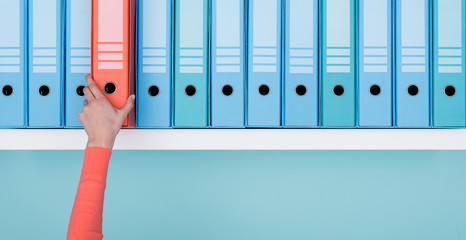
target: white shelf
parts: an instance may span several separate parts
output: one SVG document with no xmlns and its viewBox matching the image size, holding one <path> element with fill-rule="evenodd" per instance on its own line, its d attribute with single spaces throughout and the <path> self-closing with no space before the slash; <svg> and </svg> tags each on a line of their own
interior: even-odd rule
<svg viewBox="0 0 466 240">
<path fill-rule="evenodd" d="M 115 144 L 114 150 L 466 150 L 466 129 L 165 129 L 161 130 L 137 129 L 122 129 Z M 81 150 L 85 148 L 87 137 L 84 130 L 68 129 L 7 129 L 0 131 L 0 150 Z"/>
</svg>

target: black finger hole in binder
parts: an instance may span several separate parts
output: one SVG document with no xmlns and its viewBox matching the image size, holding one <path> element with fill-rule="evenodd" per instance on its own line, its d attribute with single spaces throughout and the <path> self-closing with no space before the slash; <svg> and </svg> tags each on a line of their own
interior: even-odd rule
<svg viewBox="0 0 466 240">
<path fill-rule="evenodd" d="M 447 88 L 446 86 L 444 91 L 447 96 L 451 97 L 455 95 L 456 91 L 455 87 L 450 85 L 447 86 Z"/>
<path fill-rule="evenodd" d="M 2 92 L 4 96 L 10 96 L 12 95 L 14 90 L 13 91 L 13 87 L 9 85 L 5 85 L 2 89 Z"/>
<path fill-rule="evenodd" d="M 377 96 L 381 93 L 381 89 L 380 86 L 376 85 L 372 85 L 370 88 L 370 92 L 372 94 L 370 95 Z"/>
<path fill-rule="evenodd" d="M 84 94 L 84 89 L 85 87 L 81 85 L 82 86 L 78 86 L 76 89 L 76 94 L 81 97 L 82 97 L 86 94 Z"/>
<path fill-rule="evenodd" d="M 416 96 L 419 92 L 419 88 L 415 85 L 410 85 L 408 88 L 408 94 L 411 96 Z"/>
<path fill-rule="evenodd" d="M 116 85 L 112 82 L 109 82 L 104 85 L 104 90 L 106 94 L 111 95 L 115 93 L 117 89 Z"/>
<path fill-rule="evenodd" d="M 185 94 L 190 97 L 194 96 L 196 93 L 196 88 L 192 85 L 188 85 L 185 89 Z"/>
<path fill-rule="evenodd" d="M 160 91 L 158 86 L 153 85 L 148 88 L 148 93 L 151 97 L 155 97 L 158 96 L 158 95 Z"/>
<path fill-rule="evenodd" d="M 39 89 L 39 94 L 42 96 L 48 96 L 50 92 L 50 88 L 48 86 L 44 85 L 42 85 Z"/>
<path fill-rule="evenodd" d="M 303 85 L 298 85 L 295 90 L 296 94 L 299 96 L 304 96 L 307 92 L 307 88 Z"/>
<path fill-rule="evenodd" d="M 260 95 L 265 96 L 269 94 L 270 90 L 270 88 L 266 85 L 261 85 L 258 90 L 260 94 Z"/>
<path fill-rule="evenodd" d="M 343 86 L 341 85 L 336 85 L 333 89 L 333 91 L 334 95 L 338 96 L 342 96 L 344 94 L 345 90 Z"/>
<path fill-rule="evenodd" d="M 233 93 L 233 87 L 229 85 L 225 85 L 224 87 L 223 85 L 222 92 L 225 96 L 231 96 Z"/>
</svg>

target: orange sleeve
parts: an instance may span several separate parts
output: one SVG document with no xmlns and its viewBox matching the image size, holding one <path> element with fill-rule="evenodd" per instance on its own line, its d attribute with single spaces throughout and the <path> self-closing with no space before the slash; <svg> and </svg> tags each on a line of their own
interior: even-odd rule
<svg viewBox="0 0 466 240">
<path fill-rule="evenodd" d="M 69 224 L 67 239 L 70 240 L 81 239 L 91 240 L 103 238 L 102 231 L 102 218 L 104 194 L 105 189 L 108 166 L 111 154 L 111 150 L 103 148 L 87 148 L 85 151 L 84 161 L 79 184 Z"/>
</svg>

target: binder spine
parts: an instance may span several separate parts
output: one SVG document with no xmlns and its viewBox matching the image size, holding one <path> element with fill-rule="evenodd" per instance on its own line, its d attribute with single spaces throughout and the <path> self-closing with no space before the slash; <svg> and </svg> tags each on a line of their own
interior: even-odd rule
<svg viewBox="0 0 466 240">
<path fill-rule="evenodd" d="M 134 38 L 135 16 L 135 0 L 94 0 L 92 3 L 92 21 L 91 64 L 91 71 L 96 83 L 112 104 L 115 107 L 120 109 L 125 105 L 128 98 L 134 91 Z M 133 110 L 123 124 L 123 128 L 131 128 L 135 126 L 135 110 Z"/>
<path fill-rule="evenodd" d="M 465 0 L 433 0 L 433 17 L 434 21 L 433 28 L 433 57 L 433 123 L 434 127 L 448 128 L 453 127 L 466 127 L 466 110 L 465 87 L 466 87 L 465 70 L 466 65 L 465 52 L 466 39 L 465 32 Z"/>
<path fill-rule="evenodd" d="M 211 84 L 212 74 L 211 69 L 212 64 L 211 51 L 210 47 L 212 43 L 211 33 L 212 23 L 212 1 L 207 1 L 207 18 L 206 33 L 207 37 L 206 50 L 207 68 L 206 66 L 207 78 L 206 94 L 207 108 L 207 115 L 206 120 L 208 129 L 209 128 L 211 128 L 212 124 L 212 118 L 211 111 L 212 107 L 211 104 L 212 94 L 211 96 L 212 91 Z"/>
<path fill-rule="evenodd" d="M 323 24 L 324 10 L 323 6 L 324 6 L 323 0 L 318 0 L 318 13 L 319 11 L 318 18 L 318 58 L 317 56 L 318 62 L 318 75 L 317 73 L 318 79 L 318 123 L 319 127 L 323 127 L 323 92 L 323 68 L 324 70 L 323 64 L 324 60 L 323 59 L 323 50 L 324 46 L 323 41 L 323 35 L 324 31 Z"/>
<path fill-rule="evenodd" d="M 0 107 L 4 113 L 0 119 L 0 128 L 23 128 L 27 123 L 27 88 L 26 65 L 27 54 L 26 50 L 27 38 L 27 33 L 26 29 L 27 23 L 27 2 L 23 0 L 0 0 L 0 28 L 2 31 L 2 36 L 0 39 Z"/>
<path fill-rule="evenodd" d="M 284 111 L 283 118 L 284 126 L 293 128 L 303 127 L 307 128 L 314 127 L 318 127 L 319 97 L 318 82 L 319 67 L 318 42 L 318 1 L 294 0 L 286 0 L 284 43 L 284 82 L 283 87 L 284 91 Z"/>
<path fill-rule="evenodd" d="M 136 66 L 135 68 L 136 60 L 136 6 L 137 0 L 130 0 L 129 5 L 130 3 L 129 24 L 129 71 L 128 76 L 129 74 L 129 80 L 128 85 L 129 83 L 128 91 L 126 96 L 126 100 L 127 99 L 136 92 Z M 136 116 L 137 106 L 135 103 L 134 107 L 127 117 L 127 125 L 123 128 L 136 128 Z"/>
<path fill-rule="evenodd" d="M 281 127 L 281 95 L 282 91 L 281 70 L 282 40 L 281 36 L 282 28 L 282 16 L 281 9 L 282 5 L 280 0 L 275 0 L 271 1 L 265 0 L 249 0 L 248 39 L 248 106 L 247 127 Z"/>
<path fill-rule="evenodd" d="M 396 57 L 396 114 L 396 126 L 399 128 L 427 128 L 431 126 L 431 96 L 430 55 L 431 51 L 430 46 L 430 23 L 431 21 L 430 0 L 414 0 L 410 1 L 402 0 L 396 0 L 396 52 L 395 50 Z"/>
<path fill-rule="evenodd" d="M 63 6 L 61 0 L 52 1 L 48 0 L 31 0 L 29 3 L 29 35 L 28 52 L 29 50 L 28 63 L 29 113 L 29 127 L 34 128 L 55 128 L 62 127 L 63 121 L 63 90 L 64 86 L 63 63 L 63 34 L 62 36 L 63 28 L 62 24 L 63 20 L 62 11 Z"/>
<path fill-rule="evenodd" d="M 210 70 L 211 76 L 211 126 L 217 128 L 240 128 L 244 127 L 244 100 L 245 62 L 244 47 L 245 43 L 244 32 L 244 0 L 212 0 L 212 10 L 211 49 L 210 53 L 212 66 Z"/>
<path fill-rule="evenodd" d="M 66 69 L 65 82 L 65 128 L 82 128 L 82 125 L 78 118 L 78 113 L 82 111 L 83 103 L 85 99 L 83 88 L 88 85 L 85 80 L 85 75 L 91 73 L 91 52 L 90 48 L 91 30 L 91 16 L 92 0 L 67 0 L 65 5 L 66 9 L 65 26 L 66 24 L 65 57 L 65 65 Z"/>
<path fill-rule="evenodd" d="M 172 2 L 169 0 L 154 0 L 156 1 L 140 0 L 138 4 L 137 39 L 137 102 L 137 124 L 138 128 L 167 128 L 171 127 L 171 112 L 172 56 L 171 40 L 172 28 Z"/>
<path fill-rule="evenodd" d="M 249 98 L 248 94 L 249 84 L 249 55 L 251 54 L 249 51 L 249 43 L 250 33 L 249 35 L 250 29 L 249 25 L 250 21 L 250 9 L 249 5 L 251 4 L 248 2 L 252 0 L 244 0 L 244 23 L 243 25 L 245 30 L 244 31 L 245 38 L 244 43 L 245 44 L 244 49 L 244 74 L 245 80 L 243 86 L 244 95 L 243 99 L 244 101 L 243 105 L 244 109 L 244 116 L 243 121 L 246 128 L 248 124 L 249 111 L 248 108 Z"/>
<path fill-rule="evenodd" d="M 392 3 L 388 0 L 359 0 L 359 20 L 358 43 L 359 47 L 358 54 L 358 92 L 358 125 L 361 127 L 392 127 L 392 85 L 393 81 L 392 74 Z"/>
<path fill-rule="evenodd" d="M 286 89 L 285 91 L 286 83 L 286 65 L 285 67 L 286 61 L 286 33 L 287 25 L 286 27 L 287 19 L 286 20 L 288 8 L 286 0 L 281 0 L 281 15 L 280 19 L 281 32 L 280 43 L 281 48 L 280 67 L 280 75 L 281 79 L 280 84 L 280 92 L 281 96 L 280 101 L 280 127 L 286 128 L 285 118 L 286 119 L 285 113 L 286 115 L 286 108 L 285 110 L 286 104 Z"/>
<path fill-rule="evenodd" d="M 204 128 L 208 127 L 208 14 L 209 6 L 207 0 L 175 0 L 175 63 L 174 114 L 174 127 L 181 128 Z"/>
<path fill-rule="evenodd" d="M 60 5 L 61 3 L 60 20 L 60 45 L 61 50 L 60 59 L 59 59 L 61 67 L 60 74 L 60 83 L 61 81 L 60 88 L 60 114 L 60 123 L 61 121 L 60 127 L 64 129 L 65 123 L 65 98 L 66 64 L 66 48 L 65 50 L 66 44 L 66 35 L 65 31 L 66 25 L 66 1 L 62 0 L 61 1 Z"/>
<path fill-rule="evenodd" d="M 391 54 L 391 68 L 390 70 L 392 75 L 391 98 L 392 109 L 391 112 L 392 118 L 391 116 L 392 127 L 395 128 L 396 126 L 396 65 L 396 46 L 397 48 L 396 41 L 397 34 L 396 31 L 396 1 L 391 1 L 391 23 L 390 21 L 391 26 L 390 30 L 392 34 L 391 33 L 391 38 L 392 46 L 390 54 Z"/>
<path fill-rule="evenodd" d="M 356 121 L 356 98 L 355 93 L 356 89 L 355 78 L 355 18 L 355 0 L 323 0 L 322 13 L 322 77 L 322 126 L 328 128 L 339 128 L 343 127 L 350 128 L 355 127 Z"/>
</svg>

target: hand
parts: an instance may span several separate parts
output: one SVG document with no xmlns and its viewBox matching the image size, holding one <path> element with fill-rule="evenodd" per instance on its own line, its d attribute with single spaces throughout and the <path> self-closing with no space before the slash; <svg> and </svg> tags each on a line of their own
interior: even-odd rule
<svg viewBox="0 0 466 240">
<path fill-rule="evenodd" d="M 86 75 L 86 80 L 89 86 L 84 88 L 84 92 L 86 99 L 84 102 L 83 111 L 77 115 L 83 125 L 88 137 L 87 147 L 96 147 L 112 149 L 117 135 L 124 121 L 134 106 L 134 102 L 135 96 L 133 95 L 129 97 L 125 105 L 122 109 L 118 109 L 112 106 L 94 81 L 91 75 Z"/>
</svg>

